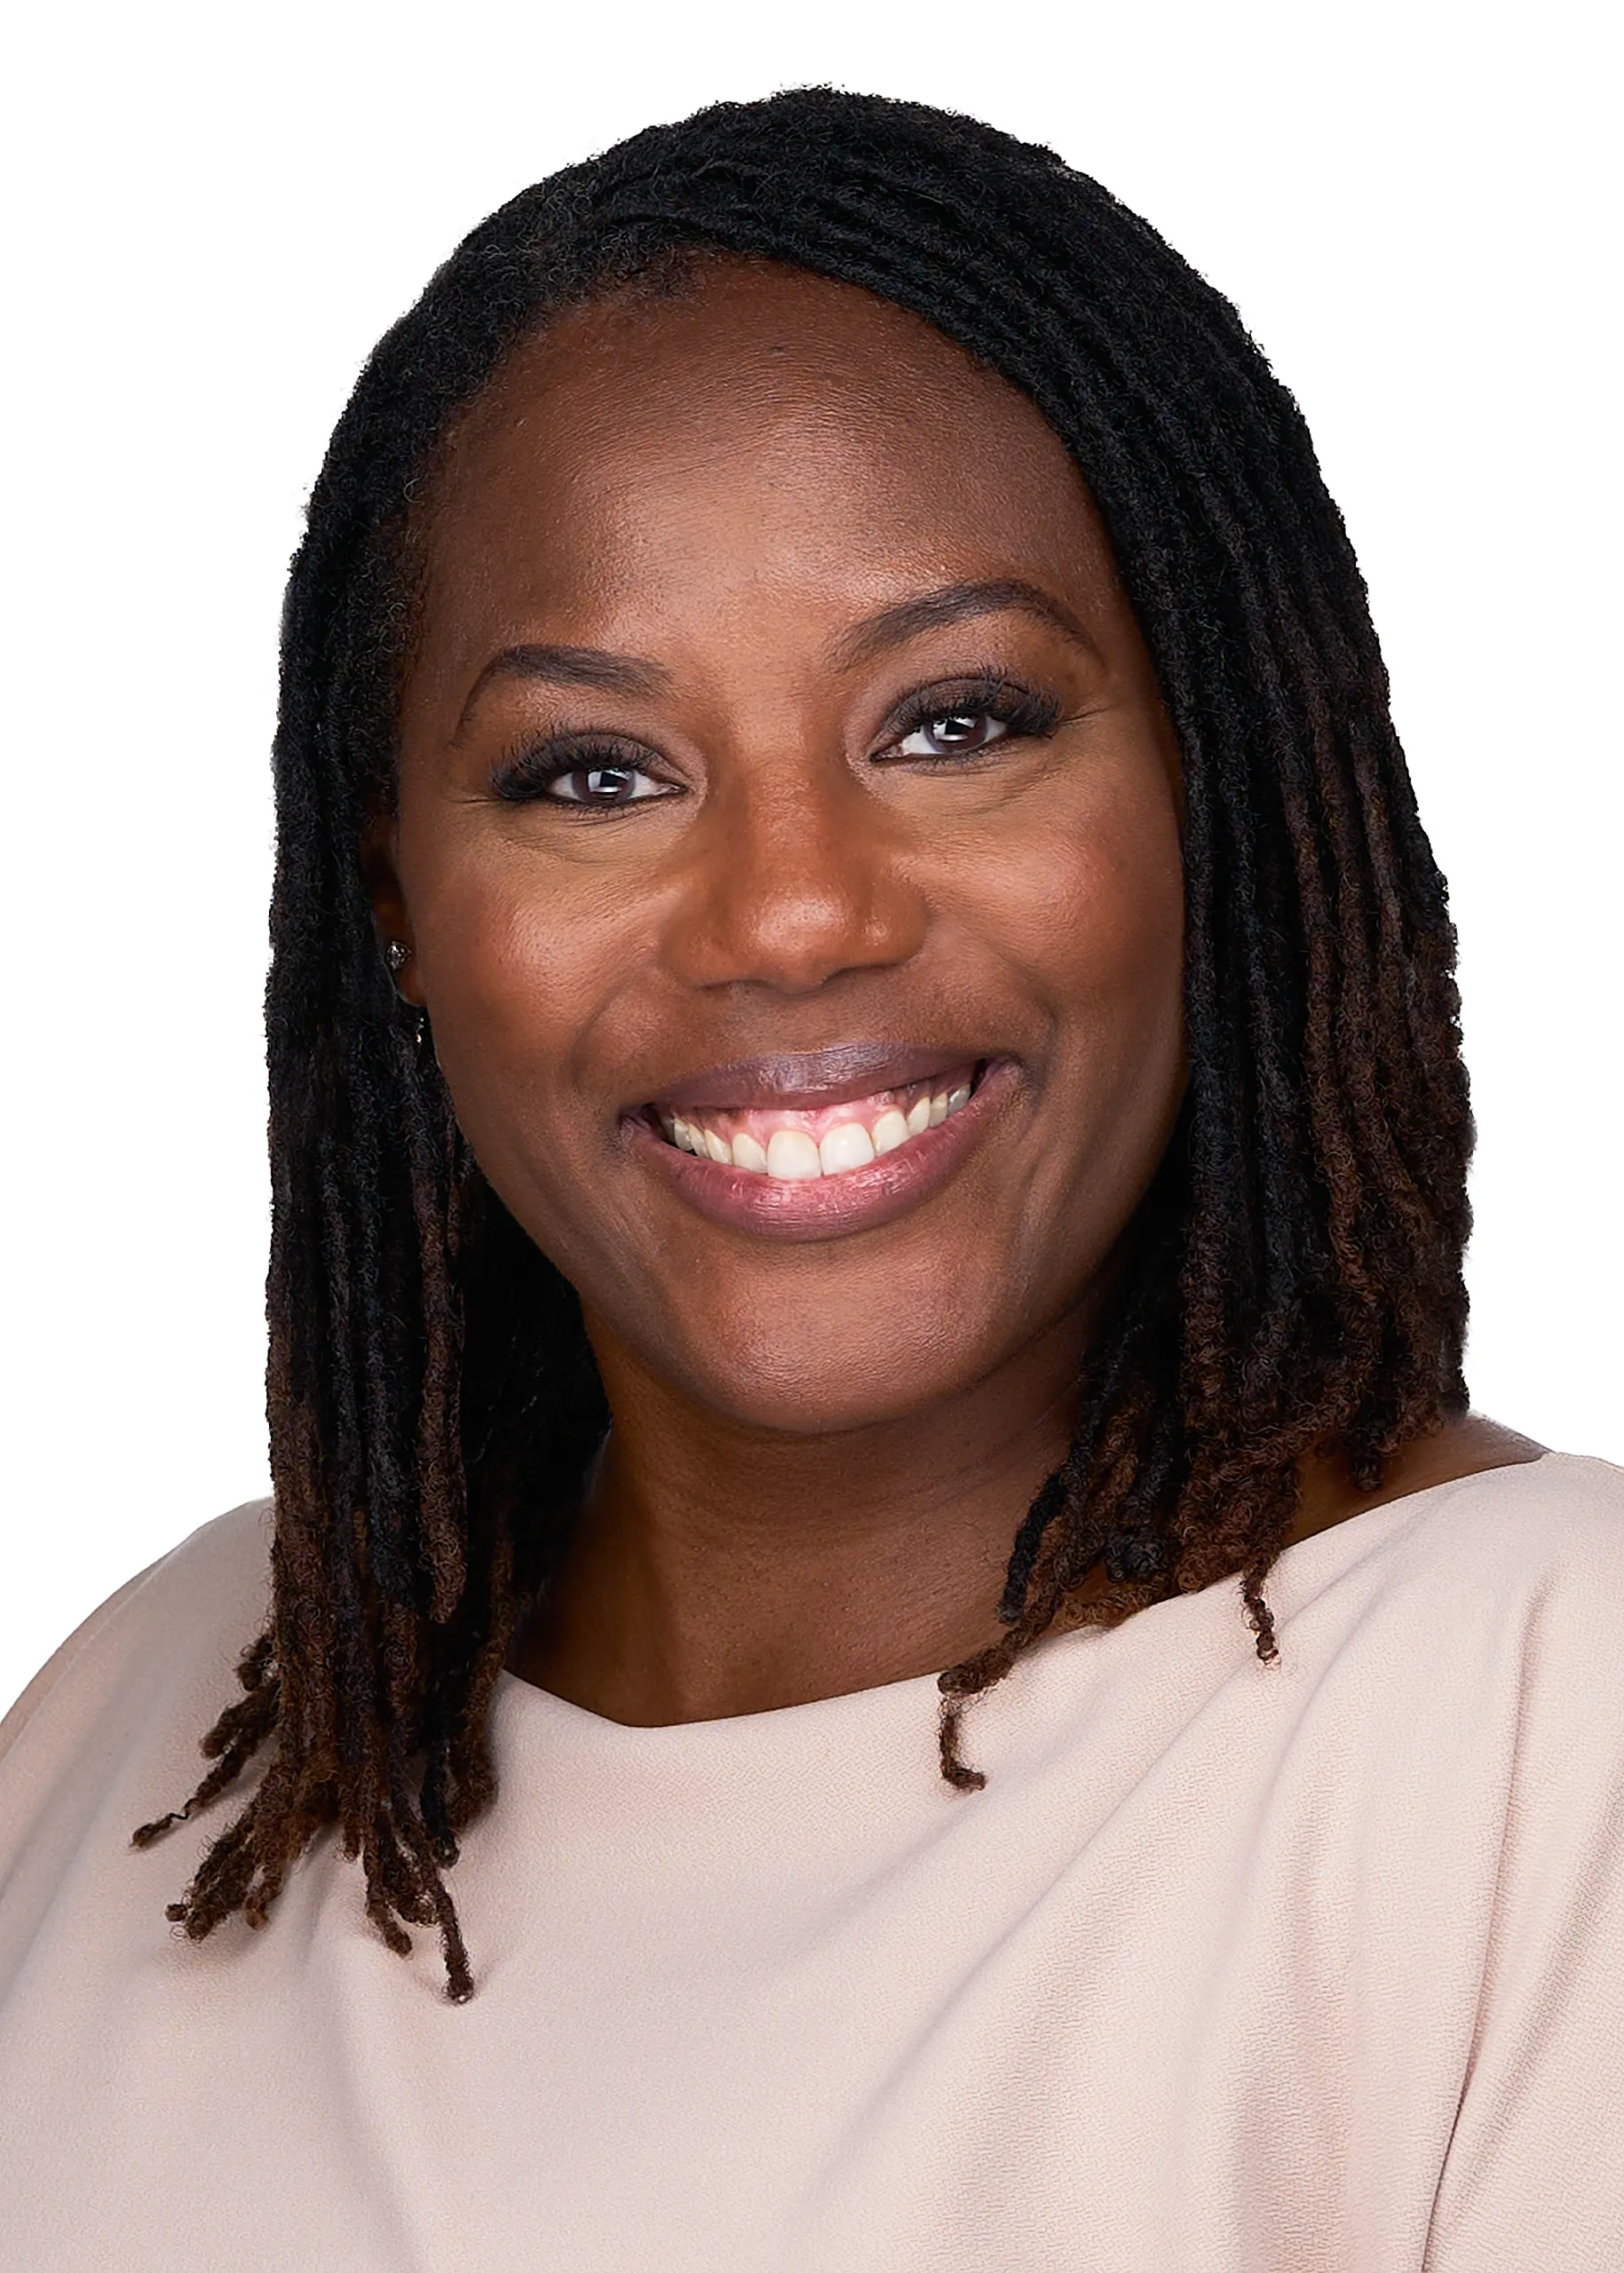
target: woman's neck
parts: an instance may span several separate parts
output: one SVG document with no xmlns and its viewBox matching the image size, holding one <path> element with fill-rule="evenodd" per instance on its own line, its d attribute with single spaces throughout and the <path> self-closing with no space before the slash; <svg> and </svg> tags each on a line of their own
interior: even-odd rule
<svg viewBox="0 0 1624 2273">
<path fill-rule="evenodd" d="M 615 1423 L 561 1568 L 540 1608 L 517 1635 L 508 1665 L 519 1676 L 606 1718 L 634 1725 L 663 1725 L 763 1711 L 913 1677 L 955 1664 L 999 1635 L 996 1608 L 1018 1518 L 1066 1448 L 1077 1353 L 1060 1343 L 931 1414 L 821 1437 L 789 1437 L 698 1412 L 661 1385 L 608 1368 Z M 1461 1476 L 1539 1457 L 1541 1446 L 1474 1414 L 1454 1419 L 1393 1455 L 1379 1491 L 1359 1494 L 1335 1461 L 1303 1462 L 1301 1507 L 1288 1546 L 1398 1497 Z"/>
<path fill-rule="evenodd" d="M 1081 1328 L 1069 1321 L 1015 1361 L 939 1409 L 841 1431 L 803 1437 L 755 1428 L 701 1409 L 609 1350 L 598 1352 L 615 1422 L 556 1580 L 509 1655 L 511 1669 L 571 1701 L 626 1723 L 655 1725 L 770 1709 L 940 1670 L 999 1635 L 996 1611 L 1016 1527 L 1041 1483 L 1065 1453 L 1070 1432 Z"/>
</svg>

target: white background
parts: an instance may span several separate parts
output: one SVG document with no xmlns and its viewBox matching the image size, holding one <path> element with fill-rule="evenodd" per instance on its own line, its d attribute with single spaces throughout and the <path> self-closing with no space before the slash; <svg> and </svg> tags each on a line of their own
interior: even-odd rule
<svg viewBox="0 0 1624 2273">
<path fill-rule="evenodd" d="M 1479 1138 L 1470 1374 L 1479 1406 L 1552 1443 L 1624 1460 L 1619 1172 L 1619 519 L 1615 317 L 1617 179 L 1604 170 L 1618 104 L 1599 6 L 1153 0 L 1000 5 L 605 5 L 280 0 L 273 8 L 52 3 L 14 40 L 5 74 L 4 608 L 0 974 L 4 977 L 4 1490 L 0 1515 L 0 1705 L 105 1594 L 207 1517 L 263 1490 L 264 1107 L 258 1025 L 271 850 L 267 771 L 279 588 L 327 434 L 366 352 L 469 225 L 519 186 L 654 120 L 815 79 L 971 109 L 1099 176 L 1232 297 L 1304 408 L 1367 571 L 1424 812 L 1454 891 Z"/>
</svg>

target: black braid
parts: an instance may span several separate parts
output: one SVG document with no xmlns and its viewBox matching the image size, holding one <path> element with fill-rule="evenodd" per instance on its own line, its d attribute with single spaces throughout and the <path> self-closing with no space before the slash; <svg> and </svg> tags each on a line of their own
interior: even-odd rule
<svg viewBox="0 0 1624 2273">
<path fill-rule="evenodd" d="M 1469 1114 L 1446 891 L 1416 812 L 1359 569 L 1299 414 L 1226 303 L 1136 217 L 1048 151 L 924 107 L 810 88 L 656 128 L 524 192 L 474 231 L 376 351 L 333 437 L 288 590 L 276 767 L 280 826 L 268 1002 L 273 1198 L 269 1403 L 277 1513 L 271 1625 L 242 1659 L 243 1695 L 203 1741 L 215 1766 L 182 1815 L 216 1796 L 274 1732 L 265 1776 L 170 1913 L 200 1936 L 237 1909 L 260 1924 L 292 1863 L 329 1821 L 363 1865 L 369 1915 L 398 1950 L 411 1922 L 439 1927 L 455 1997 L 472 1987 L 444 1877 L 460 1831 L 494 1795 L 487 1711 L 519 1614 L 546 1584 L 606 1414 L 574 1296 L 485 1185 L 457 1131 L 443 1085 L 381 964 L 357 852 L 364 816 L 392 794 L 393 695 L 415 603 L 408 521 L 449 427 L 516 345 L 561 309 L 717 254 L 772 258 L 860 286 L 916 313 L 1026 391 L 1073 451 L 1104 518 L 1180 744 L 1184 766 L 1189 1095 L 1113 1318 L 1088 1361 L 1072 1448 L 1018 1531 L 1000 1612 L 1004 1638 L 942 1676 L 942 1772 L 967 1788 L 982 1781 L 957 1755 L 962 1707 L 1056 1625 L 1115 1621 L 1169 1594 L 1237 1577 L 1262 1657 L 1276 1649 L 1262 1581 L 1294 1519 L 1300 1458 L 1335 1453 L 1369 1487 L 1395 1448 L 1462 1408 Z"/>
</svg>

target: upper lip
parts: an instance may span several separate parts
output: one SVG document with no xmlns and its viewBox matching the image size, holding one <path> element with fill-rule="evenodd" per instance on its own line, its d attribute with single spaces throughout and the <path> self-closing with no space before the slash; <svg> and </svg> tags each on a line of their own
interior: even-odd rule
<svg viewBox="0 0 1624 2273">
<path fill-rule="evenodd" d="M 643 1101 L 670 1109 L 722 1110 L 772 1107 L 811 1110 L 901 1088 L 971 1064 L 991 1053 L 976 1046 L 900 1043 L 863 1041 L 841 1043 L 821 1050 L 773 1054 L 698 1069 L 665 1083 Z"/>
</svg>

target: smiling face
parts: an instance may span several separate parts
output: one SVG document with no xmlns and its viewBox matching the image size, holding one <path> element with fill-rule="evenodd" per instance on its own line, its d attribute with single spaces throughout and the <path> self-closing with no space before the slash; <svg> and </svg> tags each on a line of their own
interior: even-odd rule
<svg viewBox="0 0 1624 2273">
<path fill-rule="evenodd" d="M 856 289 L 764 262 L 711 262 L 677 294 L 626 293 L 568 313 L 513 358 L 455 433 L 423 523 L 426 583 L 400 713 L 399 820 L 376 827 L 368 851 L 381 930 L 413 945 L 402 985 L 427 1010 L 460 1126 L 504 1204 L 578 1290 L 611 1385 L 634 1373 L 737 1422 L 809 1434 L 904 1417 L 963 1393 L 1038 1343 L 1082 1340 L 1091 1296 L 1167 1144 L 1183 1089 L 1177 751 L 1100 524 L 1072 459 L 1030 400 L 916 318 Z"/>
</svg>

